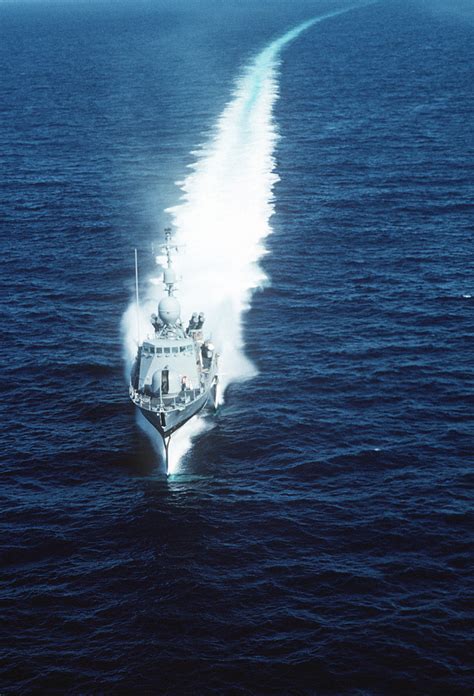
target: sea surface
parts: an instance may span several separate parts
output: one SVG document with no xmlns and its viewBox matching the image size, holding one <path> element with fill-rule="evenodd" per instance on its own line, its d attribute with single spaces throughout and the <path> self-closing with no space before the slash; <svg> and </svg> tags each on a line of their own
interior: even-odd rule
<svg viewBox="0 0 474 696">
<path fill-rule="evenodd" d="M 355 694 L 473 694 L 472 612 L 473 315 L 474 12 L 470 4 L 429 0 L 258 2 L 98 2 L 4 2 L 0 4 L 0 179 L 2 384 L 1 455 L 0 693 L 5 694 Z M 207 316 L 208 328 L 222 337 L 225 395 L 217 414 L 203 417 L 199 433 L 185 442 L 168 479 L 153 442 L 140 426 L 126 390 L 134 287 L 134 248 L 139 249 L 142 297 L 150 297 L 151 249 L 171 220 L 179 225 L 185 216 L 189 248 L 195 250 L 196 298 L 227 297 L 229 308 Z M 222 277 L 218 288 L 198 276 L 202 265 Z M 217 224 L 225 241 L 214 256 Z M 183 312 L 196 310 L 184 293 Z"/>
</svg>

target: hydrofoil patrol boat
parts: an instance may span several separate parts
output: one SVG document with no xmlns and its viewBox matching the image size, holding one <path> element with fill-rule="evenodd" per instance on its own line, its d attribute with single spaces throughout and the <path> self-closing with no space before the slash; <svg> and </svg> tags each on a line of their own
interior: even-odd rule
<svg viewBox="0 0 474 696">
<path fill-rule="evenodd" d="M 210 400 L 216 408 L 218 381 L 218 356 L 210 339 L 205 340 L 203 334 L 204 314 L 193 313 L 186 330 L 182 325 L 180 314 L 180 304 L 175 296 L 176 286 L 176 275 L 172 265 L 172 254 L 178 247 L 172 243 L 171 228 L 166 228 L 165 233 L 165 244 L 162 248 L 168 262 L 163 272 L 163 281 L 166 291 L 158 306 L 158 313 L 151 316 L 153 331 L 138 347 L 138 351 L 131 373 L 129 394 L 133 402 L 162 437 L 165 450 L 167 475 L 169 471 L 169 445 L 172 434 L 204 408 Z M 137 304 L 138 300 L 138 282 L 137 278 Z"/>
</svg>

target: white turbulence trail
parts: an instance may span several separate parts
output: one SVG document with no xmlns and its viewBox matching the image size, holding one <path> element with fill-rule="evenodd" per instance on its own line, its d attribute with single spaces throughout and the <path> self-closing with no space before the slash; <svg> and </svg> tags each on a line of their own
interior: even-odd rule
<svg viewBox="0 0 474 696">
<path fill-rule="evenodd" d="M 196 155 L 196 162 L 189 167 L 193 170 L 179 185 L 183 193 L 182 203 L 165 211 L 171 214 L 176 233 L 176 242 L 184 247 L 175 258 L 174 264 L 180 281 L 178 295 L 182 309 L 182 319 L 185 324 L 193 311 L 204 311 L 206 315 L 205 334 L 210 335 L 220 355 L 221 395 L 230 382 L 247 379 L 257 372 L 245 354 L 242 327 L 243 312 L 249 307 L 252 291 L 264 285 L 267 279 L 258 262 L 265 252 L 264 241 L 271 231 L 269 222 L 274 210 L 272 190 L 278 178 L 274 171 L 275 164 L 273 156 L 277 135 L 272 113 L 278 94 L 277 76 L 280 52 L 284 47 L 312 25 L 343 13 L 346 9 L 331 12 L 305 21 L 270 43 L 253 59 L 236 83 L 234 93 L 217 121 L 215 136 Z M 192 438 L 205 427 L 202 419 L 194 418 L 173 436 L 171 444 L 171 471 L 176 470 L 180 459 L 190 446 Z M 136 308 L 131 304 L 124 317 L 125 339 L 131 358 L 136 351 Z M 151 285 L 142 307 L 141 326 L 145 327 L 161 295 L 161 284 Z"/>
</svg>

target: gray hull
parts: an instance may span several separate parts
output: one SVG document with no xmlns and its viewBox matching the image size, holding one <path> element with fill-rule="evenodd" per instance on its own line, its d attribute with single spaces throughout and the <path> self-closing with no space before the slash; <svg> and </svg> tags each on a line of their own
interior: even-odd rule
<svg viewBox="0 0 474 696">
<path fill-rule="evenodd" d="M 182 410 L 176 409 L 166 411 L 162 413 L 139 407 L 144 416 L 150 423 L 160 434 L 164 439 L 170 436 L 177 430 L 205 407 L 211 395 L 211 389 L 191 403 L 186 405 Z"/>
</svg>

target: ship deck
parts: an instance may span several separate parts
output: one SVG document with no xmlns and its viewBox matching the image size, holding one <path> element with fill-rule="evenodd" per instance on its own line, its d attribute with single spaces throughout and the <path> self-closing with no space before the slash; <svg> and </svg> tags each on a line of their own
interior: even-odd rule
<svg viewBox="0 0 474 696">
<path fill-rule="evenodd" d="M 175 394 L 153 397 L 155 396 L 146 395 L 139 392 L 131 386 L 129 391 L 131 400 L 140 408 L 157 413 L 161 411 L 167 412 L 176 410 L 180 411 L 186 408 L 195 401 L 197 401 L 208 389 L 203 388 L 187 389 Z"/>
</svg>

